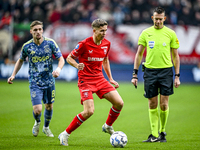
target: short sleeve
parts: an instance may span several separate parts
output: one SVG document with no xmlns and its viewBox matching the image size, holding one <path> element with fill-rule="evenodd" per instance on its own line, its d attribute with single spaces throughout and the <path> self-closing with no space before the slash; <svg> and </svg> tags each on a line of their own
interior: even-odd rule
<svg viewBox="0 0 200 150">
<path fill-rule="evenodd" d="M 79 42 L 74 49 L 75 50 L 72 50 L 71 54 L 73 58 L 75 58 L 79 57 L 79 54 L 80 56 L 83 52 L 84 47 L 83 49 L 84 45 L 82 42 Z"/>
<path fill-rule="evenodd" d="M 61 57 L 62 55 L 61 51 L 60 50 L 60 49 L 55 41 L 51 39 L 51 45 L 52 51 L 54 55 L 56 58 L 57 59 Z"/>
<path fill-rule="evenodd" d="M 25 62 L 27 55 L 28 57 L 27 52 L 27 51 L 25 47 L 25 44 L 24 44 L 21 49 L 20 59 L 24 60 Z"/>
<path fill-rule="evenodd" d="M 173 30 L 172 34 L 172 38 L 171 45 L 170 44 L 171 48 L 173 48 L 178 49 L 179 47 L 179 41 L 177 37 L 175 32 Z"/>
<path fill-rule="evenodd" d="M 142 46 L 146 47 L 146 43 L 144 30 L 140 35 L 138 41 L 138 45 L 144 45 Z"/>
</svg>

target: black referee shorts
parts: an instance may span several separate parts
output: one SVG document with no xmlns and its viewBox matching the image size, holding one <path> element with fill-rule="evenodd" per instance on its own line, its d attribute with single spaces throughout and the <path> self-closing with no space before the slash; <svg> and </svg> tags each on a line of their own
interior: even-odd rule
<svg viewBox="0 0 200 150">
<path fill-rule="evenodd" d="M 145 91 L 144 96 L 147 98 L 151 98 L 156 96 L 160 93 L 162 95 L 168 96 L 174 93 L 173 88 L 173 73 L 172 66 L 171 68 L 155 69 L 153 69 L 145 68 L 144 73 L 144 77 L 143 75 L 144 81 L 144 89 Z"/>
</svg>

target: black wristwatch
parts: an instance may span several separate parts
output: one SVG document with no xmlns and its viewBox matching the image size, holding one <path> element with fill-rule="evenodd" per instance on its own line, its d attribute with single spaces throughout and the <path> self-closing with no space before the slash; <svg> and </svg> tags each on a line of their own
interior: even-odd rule
<svg viewBox="0 0 200 150">
<path fill-rule="evenodd" d="M 180 73 L 176 74 L 175 75 L 175 76 L 180 77 Z"/>
</svg>

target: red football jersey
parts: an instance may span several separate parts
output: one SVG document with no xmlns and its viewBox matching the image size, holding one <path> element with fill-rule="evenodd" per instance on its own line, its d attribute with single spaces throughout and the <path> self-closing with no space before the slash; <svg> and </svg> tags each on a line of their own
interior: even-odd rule
<svg viewBox="0 0 200 150">
<path fill-rule="evenodd" d="M 102 78 L 103 76 L 102 67 L 102 63 L 104 59 L 104 58 L 108 57 L 108 53 L 110 49 L 110 42 L 104 38 L 101 42 L 101 44 L 99 45 L 95 44 L 93 40 L 93 37 L 89 37 L 82 41 L 78 43 L 78 44 L 75 48 L 71 53 L 72 57 L 74 58 L 78 58 L 79 62 L 80 63 L 84 63 L 85 66 L 83 70 L 79 70 L 78 73 L 78 77 L 82 79 L 87 79 Z"/>
</svg>

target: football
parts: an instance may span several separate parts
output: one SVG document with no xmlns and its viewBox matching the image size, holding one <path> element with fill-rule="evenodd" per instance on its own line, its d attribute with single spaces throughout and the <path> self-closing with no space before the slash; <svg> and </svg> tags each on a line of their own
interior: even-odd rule
<svg viewBox="0 0 200 150">
<path fill-rule="evenodd" d="M 110 138 L 110 142 L 113 147 L 121 147 L 122 148 L 127 144 L 128 140 L 126 134 L 121 131 L 117 131 L 113 133 Z"/>
</svg>

